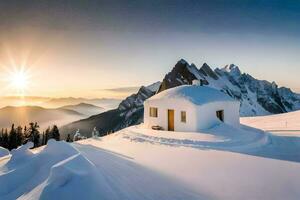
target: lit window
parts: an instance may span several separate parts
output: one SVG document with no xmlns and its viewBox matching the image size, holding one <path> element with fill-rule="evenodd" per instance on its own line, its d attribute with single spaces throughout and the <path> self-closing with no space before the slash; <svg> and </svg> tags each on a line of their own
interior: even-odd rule
<svg viewBox="0 0 300 200">
<path fill-rule="evenodd" d="M 157 117 L 158 115 L 158 109 L 154 107 L 150 107 L 150 117 Z"/>
<path fill-rule="evenodd" d="M 186 111 L 181 111 L 181 122 L 186 123 Z"/>
</svg>

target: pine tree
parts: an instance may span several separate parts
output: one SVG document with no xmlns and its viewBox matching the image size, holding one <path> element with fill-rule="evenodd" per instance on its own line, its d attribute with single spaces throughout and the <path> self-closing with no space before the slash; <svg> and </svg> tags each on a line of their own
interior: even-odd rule
<svg viewBox="0 0 300 200">
<path fill-rule="evenodd" d="M 28 130 L 30 141 L 32 141 L 34 143 L 34 147 L 32 148 L 35 148 L 39 146 L 40 134 L 38 128 L 39 130 L 39 126 L 36 121 L 34 124 L 32 121 L 29 125 L 29 129 Z"/>
<path fill-rule="evenodd" d="M 50 127 L 48 127 L 45 132 L 45 145 L 46 145 L 48 141 L 51 137 L 50 132 Z"/>
<path fill-rule="evenodd" d="M 14 125 L 13 123 L 10 131 L 9 136 L 8 142 L 9 141 L 8 145 L 8 149 L 11 150 L 17 148 L 17 139 L 16 128 L 15 130 Z"/>
<path fill-rule="evenodd" d="M 8 132 L 7 128 L 6 128 L 2 136 L 3 146 L 4 148 L 9 149 L 9 141 Z"/>
<path fill-rule="evenodd" d="M 24 135 L 23 144 L 28 143 L 26 142 L 30 141 L 30 134 L 28 129 L 25 124 L 23 135 Z"/>
<path fill-rule="evenodd" d="M 99 137 L 100 137 L 99 131 L 98 131 L 96 127 L 95 126 L 92 132 L 92 137 L 96 138 Z"/>
<path fill-rule="evenodd" d="M 45 132 L 43 130 L 42 137 L 42 145 L 45 145 L 46 144 L 45 137 Z"/>
<path fill-rule="evenodd" d="M 58 127 L 55 125 L 54 125 L 51 130 L 51 132 L 52 138 L 56 140 L 57 141 L 61 140 L 60 139 L 60 135 Z"/>
<path fill-rule="evenodd" d="M 68 133 L 66 140 L 66 142 L 72 142 L 71 139 L 70 133 L 69 135 Z"/>
<path fill-rule="evenodd" d="M 18 126 L 16 130 L 16 141 L 17 147 L 23 144 L 24 138 L 23 132 L 22 131 L 22 127 L 20 126 Z"/>
<path fill-rule="evenodd" d="M 4 129 L 2 127 L 0 134 L 0 146 L 4 147 L 3 146 L 3 139 Z"/>
</svg>

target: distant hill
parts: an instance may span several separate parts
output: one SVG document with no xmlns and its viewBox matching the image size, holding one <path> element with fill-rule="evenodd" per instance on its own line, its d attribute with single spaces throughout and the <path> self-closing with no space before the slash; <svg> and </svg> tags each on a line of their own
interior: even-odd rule
<svg viewBox="0 0 300 200">
<path fill-rule="evenodd" d="M 99 114 L 105 111 L 105 109 L 101 107 L 96 106 L 91 104 L 83 103 L 78 103 L 80 104 L 73 105 L 69 105 L 61 107 L 59 108 L 62 109 L 72 110 L 85 115 L 89 117 L 90 116 L 94 115 Z"/>
<path fill-rule="evenodd" d="M 120 99 L 106 98 L 99 98 L 101 99 L 95 98 L 96 99 L 78 98 L 68 97 L 66 98 L 54 98 L 50 99 L 42 104 L 44 106 L 42 107 L 56 108 L 70 105 L 74 105 L 83 103 L 86 104 L 91 104 L 95 106 L 100 107 L 106 110 L 117 108 L 119 104 L 121 101 Z"/>
<path fill-rule="evenodd" d="M 47 109 L 42 107 L 34 106 L 24 106 L 18 107 L 8 106 L 0 109 L 0 128 L 9 128 L 13 122 L 16 125 L 20 125 L 24 126 L 31 122 L 38 122 L 41 129 L 43 129 L 50 125 L 55 124 L 59 126 L 72 122 L 72 121 L 81 119 L 86 117 L 86 116 L 76 111 L 61 108 L 57 109 Z"/>
<path fill-rule="evenodd" d="M 84 98 L 76 98 L 72 97 L 60 98 L 40 97 L 30 96 L 21 97 L 17 96 L 5 96 L 0 98 L 0 109 L 1 107 L 10 106 L 39 106 L 45 108 L 57 108 L 70 105 L 74 105 L 82 103 L 91 104 L 105 109 L 106 110 L 116 109 L 121 101 L 121 99 L 107 98 L 96 98 L 92 99 Z"/>
</svg>

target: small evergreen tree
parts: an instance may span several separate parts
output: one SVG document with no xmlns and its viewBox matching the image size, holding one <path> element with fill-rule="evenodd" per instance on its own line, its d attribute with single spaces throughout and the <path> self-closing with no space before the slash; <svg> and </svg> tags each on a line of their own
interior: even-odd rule
<svg viewBox="0 0 300 200">
<path fill-rule="evenodd" d="M 29 130 L 26 125 L 25 125 L 23 133 L 24 137 L 23 135 L 24 139 L 23 140 L 23 144 L 28 143 L 26 142 L 30 141 L 30 135 Z"/>
<path fill-rule="evenodd" d="M 71 139 L 70 133 L 69 135 L 68 133 L 66 140 L 66 142 L 72 142 Z"/>
<path fill-rule="evenodd" d="M 45 132 L 45 141 L 44 144 L 45 142 L 45 146 L 50 138 L 51 138 L 50 127 L 48 127 Z"/>
<path fill-rule="evenodd" d="M 16 129 L 16 143 L 17 147 L 23 144 L 24 138 L 23 132 L 22 131 L 22 127 L 20 126 L 19 125 Z"/>
<path fill-rule="evenodd" d="M 92 137 L 95 138 L 100 137 L 99 131 L 98 131 L 96 127 L 95 126 L 92 132 Z"/>
<path fill-rule="evenodd" d="M 4 147 L 3 146 L 3 139 L 4 129 L 2 127 L 0 134 L 0 146 Z"/>
<path fill-rule="evenodd" d="M 82 137 L 79 131 L 79 128 L 74 135 L 73 138 L 73 140 L 74 142 L 82 139 Z"/>
<path fill-rule="evenodd" d="M 31 122 L 29 125 L 28 131 L 30 140 L 31 141 L 34 143 L 34 147 L 32 148 L 35 148 L 39 146 L 40 134 L 38 128 L 39 130 L 39 126 L 36 121 L 35 123 Z"/>
<path fill-rule="evenodd" d="M 46 144 L 45 137 L 45 132 L 43 131 L 42 135 L 42 139 L 41 144 L 44 145 Z"/>
<path fill-rule="evenodd" d="M 60 135 L 58 127 L 55 125 L 54 125 L 51 130 L 51 132 L 52 138 L 56 140 L 57 141 L 61 140 L 60 139 Z"/>
<path fill-rule="evenodd" d="M 7 127 L 4 131 L 3 136 L 2 134 L 3 147 L 7 149 L 9 149 L 9 139 Z"/>
<path fill-rule="evenodd" d="M 16 148 L 17 146 L 17 138 L 16 129 L 14 128 L 14 124 L 12 124 L 11 129 L 9 133 L 8 140 L 9 144 L 8 142 L 8 149 L 11 150 Z"/>
</svg>

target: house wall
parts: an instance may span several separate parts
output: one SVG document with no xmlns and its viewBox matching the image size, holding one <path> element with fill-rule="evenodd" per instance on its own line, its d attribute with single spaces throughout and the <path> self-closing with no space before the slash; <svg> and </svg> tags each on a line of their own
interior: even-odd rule
<svg viewBox="0 0 300 200">
<path fill-rule="evenodd" d="M 217 118 L 216 113 L 216 111 L 220 110 L 224 110 L 224 123 L 228 124 L 232 126 L 239 126 L 240 122 L 239 112 L 240 106 L 239 102 L 212 102 L 214 103 L 209 103 L 204 105 L 197 108 L 197 120 L 198 118 L 197 125 L 197 130 L 205 129 L 210 128 L 216 125 L 221 123 L 221 121 Z"/>
<path fill-rule="evenodd" d="M 173 109 L 174 111 L 174 131 L 190 132 L 194 132 L 197 130 L 197 126 L 196 111 L 197 110 L 196 106 L 188 101 L 179 100 L 175 99 L 170 99 L 166 100 L 157 100 L 145 101 L 144 106 L 144 124 L 147 128 L 151 128 L 153 126 L 157 125 L 163 127 L 164 130 L 168 130 L 168 109 Z M 157 107 L 158 109 L 158 116 L 157 118 L 153 117 L 150 117 L 149 114 L 150 107 Z M 186 113 L 186 123 L 181 122 L 181 111 L 185 111 Z"/>
<path fill-rule="evenodd" d="M 174 109 L 174 131 L 191 132 L 198 132 L 201 130 L 209 128 L 221 123 L 216 115 L 216 111 L 220 110 L 224 110 L 224 123 L 234 126 L 239 126 L 240 123 L 239 112 L 240 107 L 239 102 L 214 102 L 205 104 L 200 106 L 196 105 L 184 100 L 170 99 L 165 100 L 161 99 L 157 99 L 153 100 L 149 100 L 145 101 L 144 106 L 144 123 L 145 127 L 150 128 L 156 125 L 163 127 L 164 130 L 168 130 L 168 109 Z M 150 107 L 154 107 L 158 108 L 158 118 L 150 117 L 149 114 Z M 186 123 L 181 122 L 181 111 L 186 111 Z"/>
</svg>

